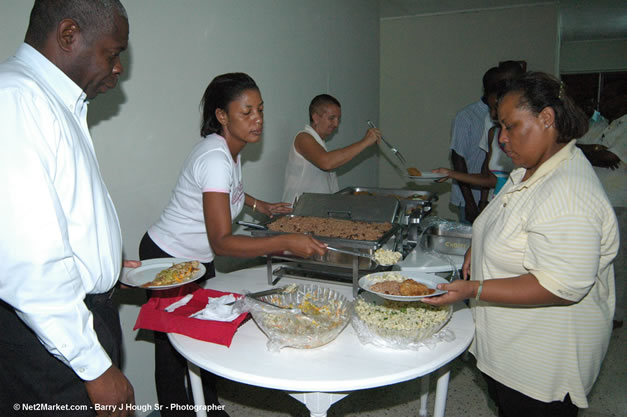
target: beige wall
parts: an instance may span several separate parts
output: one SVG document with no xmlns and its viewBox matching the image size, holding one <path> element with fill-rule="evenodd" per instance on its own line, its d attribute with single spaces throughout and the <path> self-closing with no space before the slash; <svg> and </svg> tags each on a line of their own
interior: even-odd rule
<svg viewBox="0 0 627 417">
<path fill-rule="evenodd" d="M 459 109 L 481 98 L 481 77 L 486 70 L 500 61 L 511 59 L 528 61 L 528 69 L 557 73 L 558 15 L 556 5 L 532 6 L 386 19 L 381 21 L 381 77 L 380 126 L 387 138 L 401 150 L 413 166 L 425 171 L 442 166 L 449 167 L 450 123 Z M 393 159 L 380 158 L 379 185 L 386 187 L 408 187 L 422 189 L 429 187 L 442 193 L 436 214 L 446 218 L 456 218 L 449 209 L 450 183 L 442 184 L 435 187 L 421 183 L 408 183 L 402 176 L 403 172 L 392 165 Z"/>
<path fill-rule="evenodd" d="M 265 200 L 278 201 L 282 195 L 283 173 L 288 149 L 295 134 L 308 120 L 308 103 L 318 93 L 331 93 L 342 102 L 343 114 L 341 127 L 328 146 L 332 149 L 349 144 L 365 134 L 367 118 L 377 119 L 379 107 L 379 31 L 378 2 L 374 0 L 320 0 L 315 2 L 231 0 L 126 0 L 130 23 L 130 48 L 123 58 L 127 70 L 118 88 L 95 100 L 90 106 L 89 120 L 102 172 L 118 210 L 128 259 L 136 258 L 139 239 L 167 202 L 185 157 L 199 137 L 199 101 L 208 82 L 217 74 L 233 71 L 246 71 L 258 82 L 265 104 L 266 121 L 262 143 L 245 148 L 243 171 L 245 191 Z M 140 304 L 145 301 L 142 291 L 126 290 L 121 311 L 125 342 L 126 372 L 135 385 L 137 404 L 151 404 L 155 401 L 152 344 L 132 330 Z M 32 2 L 23 0 L 2 0 L 0 19 L 0 60 L 12 54 L 23 39 Z M 378 164 L 376 152 L 369 152 L 350 165 L 353 170 L 340 172 L 340 184 L 376 185 Z"/>
<path fill-rule="evenodd" d="M 627 39 L 618 39 L 614 40 L 603 40 L 563 42 L 560 51 L 560 73 L 575 73 L 605 71 L 623 71 L 627 70 Z"/>
</svg>

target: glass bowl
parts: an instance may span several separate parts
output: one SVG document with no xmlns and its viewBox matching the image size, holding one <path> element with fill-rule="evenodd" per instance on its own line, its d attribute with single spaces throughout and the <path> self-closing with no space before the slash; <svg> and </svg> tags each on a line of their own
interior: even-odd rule
<svg viewBox="0 0 627 417">
<path fill-rule="evenodd" d="M 336 338 L 349 322 L 351 314 L 351 304 L 344 296 L 333 290 L 313 284 L 297 285 L 295 291 L 261 297 L 258 299 L 287 309 L 272 307 L 249 298 L 246 302 L 253 319 L 259 327 L 269 337 L 268 348 L 276 351 L 283 347 L 306 348 L 313 348 L 327 344 Z"/>
<path fill-rule="evenodd" d="M 389 347 L 406 348 L 419 344 L 432 336 L 443 328 L 453 314 L 453 306 L 434 307 L 418 301 L 408 302 L 385 300 L 378 297 L 365 297 L 361 295 L 355 300 L 352 324 L 361 340 L 373 341 Z"/>
</svg>

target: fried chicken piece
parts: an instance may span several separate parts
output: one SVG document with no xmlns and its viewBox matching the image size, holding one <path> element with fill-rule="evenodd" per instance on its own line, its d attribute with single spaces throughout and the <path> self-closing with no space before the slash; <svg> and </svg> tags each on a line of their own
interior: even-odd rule
<svg viewBox="0 0 627 417">
<path fill-rule="evenodd" d="M 407 171 L 410 176 L 422 176 L 421 171 L 414 167 L 409 167 L 411 168 L 407 168 Z"/>
<path fill-rule="evenodd" d="M 374 284 L 370 286 L 370 290 L 381 293 L 385 294 L 394 295 L 401 295 L 400 288 L 401 283 L 398 281 L 383 281 Z"/>
<path fill-rule="evenodd" d="M 401 283 L 399 288 L 401 296 L 422 296 L 432 294 L 435 290 L 428 288 L 427 286 L 412 279 L 407 279 Z"/>
</svg>

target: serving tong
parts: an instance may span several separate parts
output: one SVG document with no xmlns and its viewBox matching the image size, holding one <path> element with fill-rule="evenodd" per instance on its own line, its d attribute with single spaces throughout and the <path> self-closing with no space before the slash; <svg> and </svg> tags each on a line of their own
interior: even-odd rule
<svg viewBox="0 0 627 417">
<path fill-rule="evenodd" d="M 327 249 L 338 253 L 341 253 L 369 259 L 376 264 L 382 266 L 391 266 L 391 264 L 382 264 L 377 260 L 375 256 L 368 253 L 351 251 L 349 250 L 336 248 L 331 246 L 327 246 Z"/>
<path fill-rule="evenodd" d="M 404 166 L 407 166 L 406 160 L 397 148 L 392 145 L 382 136 L 381 135 L 381 139 L 384 143 L 396 156 L 401 162 Z M 369 127 L 372 128 L 376 128 L 376 127 L 372 121 L 368 120 L 367 122 Z"/>
</svg>

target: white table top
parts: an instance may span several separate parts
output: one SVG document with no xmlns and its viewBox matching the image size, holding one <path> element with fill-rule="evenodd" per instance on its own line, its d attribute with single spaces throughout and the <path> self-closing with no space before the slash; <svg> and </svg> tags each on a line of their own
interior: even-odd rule
<svg viewBox="0 0 627 417">
<path fill-rule="evenodd" d="M 453 266 L 460 270 L 464 260 L 464 256 L 448 255 L 437 255 L 423 251 L 418 244 L 415 249 L 411 252 L 400 262 L 396 265 L 402 270 L 408 270 L 425 272 L 430 273 L 445 272 L 452 271 Z"/>
<path fill-rule="evenodd" d="M 350 324 L 335 340 L 324 346 L 313 349 L 301 349 L 285 348 L 276 353 L 268 351 L 266 345 L 268 340 L 252 319 L 245 322 L 237 331 L 230 347 L 200 341 L 178 334 L 169 334 L 171 342 L 184 357 L 200 367 L 231 380 L 262 387 L 300 392 L 341 392 L 387 385 L 413 379 L 436 370 L 460 355 L 471 342 L 474 335 L 474 324 L 470 310 L 461 302 L 456 307 L 453 315 L 446 327 L 455 333 L 455 341 L 438 343 L 433 351 L 423 347 L 419 351 L 386 349 L 370 345 L 362 345 Z M 262 290 L 268 288 L 265 267 L 258 267 L 220 275 L 207 281 L 205 286 L 216 290 L 237 292 Z M 338 291 L 352 300 L 351 287 L 326 283 L 320 284 Z M 280 285 L 304 282 L 289 278 L 282 278 Z"/>
</svg>

